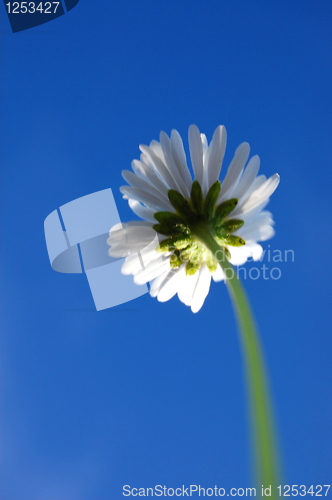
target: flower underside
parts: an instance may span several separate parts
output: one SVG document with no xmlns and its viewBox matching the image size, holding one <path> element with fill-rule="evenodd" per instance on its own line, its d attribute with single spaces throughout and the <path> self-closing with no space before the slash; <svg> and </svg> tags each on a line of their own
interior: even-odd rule
<svg viewBox="0 0 332 500">
<path fill-rule="evenodd" d="M 200 183 L 196 179 L 192 185 L 190 199 L 185 199 L 181 193 L 172 189 L 168 191 L 168 197 L 176 212 L 161 211 L 154 214 L 154 218 L 159 222 L 153 226 L 155 232 L 168 237 L 161 241 L 156 251 L 164 253 L 171 253 L 170 264 L 171 268 L 177 268 L 186 263 L 186 275 L 194 275 L 204 262 L 212 273 L 217 270 L 218 262 L 212 254 L 199 239 L 200 228 L 205 227 L 223 249 L 227 259 L 231 258 L 228 246 L 241 246 L 245 244 L 245 240 L 231 233 L 243 226 L 244 221 L 239 219 L 229 219 L 228 217 L 238 203 L 237 199 L 233 198 L 216 206 L 221 187 L 220 181 L 214 182 L 204 199 Z"/>
</svg>

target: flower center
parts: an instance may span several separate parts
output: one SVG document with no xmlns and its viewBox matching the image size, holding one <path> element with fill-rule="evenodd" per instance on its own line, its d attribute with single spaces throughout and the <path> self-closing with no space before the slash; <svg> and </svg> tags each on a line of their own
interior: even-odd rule
<svg viewBox="0 0 332 500">
<path fill-rule="evenodd" d="M 159 222 L 153 226 L 154 230 L 160 234 L 166 236 L 166 239 L 162 240 L 156 250 L 163 253 L 171 253 L 170 262 L 171 267 L 177 268 L 186 262 L 186 275 L 194 275 L 205 261 L 210 272 L 216 271 L 218 263 L 212 254 L 199 239 L 199 228 L 206 228 L 223 249 L 227 258 L 232 257 L 227 246 L 241 246 L 245 244 L 245 240 L 231 233 L 243 226 L 244 221 L 237 219 L 230 219 L 229 216 L 239 201 L 234 198 L 217 205 L 217 201 L 221 187 L 220 181 L 215 181 L 204 199 L 200 183 L 195 180 L 192 185 L 190 200 L 185 199 L 182 194 L 174 190 L 168 190 L 168 197 L 176 212 L 156 212 L 153 217 Z"/>
</svg>

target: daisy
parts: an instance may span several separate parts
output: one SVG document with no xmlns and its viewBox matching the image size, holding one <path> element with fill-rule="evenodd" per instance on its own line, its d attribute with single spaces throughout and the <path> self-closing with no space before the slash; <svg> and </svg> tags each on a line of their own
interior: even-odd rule
<svg viewBox="0 0 332 500">
<path fill-rule="evenodd" d="M 263 250 L 258 242 L 271 238 L 274 234 L 272 214 L 264 209 L 279 183 L 279 175 L 275 174 L 268 179 L 263 175 L 258 175 L 260 160 L 256 154 L 248 161 L 250 149 L 249 144 L 245 142 L 238 146 L 222 183 L 219 178 L 226 145 L 226 131 L 224 126 L 218 126 L 210 143 L 195 125 L 190 125 L 188 134 L 190 155 L 194 180 L 188 167 L 182 139 L 177 131 L 173 130 L 169 138 L 165 132 L 160 132 L 160 142 L 152 141 L 149 146 L 141 145 L 140 159 L 132 162 L 132 171 L 123 170 L 122 174 L 128 185 L 120 189 L 134 213 L 145 221 L 135 221 L 114 226 L 107 241 L 110 246 L 109 255 L 116 257 L 127 257 L 121 269 L 123 274 L 133 274 L 135 284 L 141 285 L 150 282 L 150 294 L 162 302 L 169 300 L 175 295 L 194 312 L 199 311 L 209 291 L 211 280 L 220 281 L 226 277 L 216 258 L 203 242 L 202 230 L 207 231 L 217 243 L 230 263 L 234 265 L 242 265 L 250 258 L 257 261 L 261 258 Z"/>
</svg>

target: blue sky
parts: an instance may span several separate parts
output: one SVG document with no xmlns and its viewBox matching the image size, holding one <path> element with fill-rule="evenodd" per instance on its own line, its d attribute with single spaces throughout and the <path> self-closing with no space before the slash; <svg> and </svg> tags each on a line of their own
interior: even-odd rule
<svg viewBox="0 0 332 500">
<path fill-rule="evenodd" d="M 2 140 L 1 209 L 2 245 L 1 273 L 2 277 L 1 396 L 3 403 L 1 419 L 1 500 L 114 500 L 122 498 L 122 486 L 151 487 L 159 483 L 171 487 L 192 484 L 230 488 L 252 486 L 245 384 L 241 352 L 230 301 L 224 284 L 214 284 L 202 310 L 194 316 L 176 297 L 164 305 L 146 295 L 115 308 L 96 312 L 85 276 L 55 273 L 49 265 L 42 224 L 48 213 L 73 199 L 111 187 L 123 222 L 134 218 L 118 189 L 123 183 L 121 173 L 139 153 L 138 145 L 158 138 L 159 131 L 176 128 L 186 140 L 188 126 L 195 122 L 210 138 L 217 124 L 225 124 L 229 135 L 224 166 L 228 164 L 239 142 L 249 141 L 252 154 L 260 154 L 263 174 L 279 173 L 282 181 L 269 206 L 276 221 L 276 236 L 264 244 L 264 249 L 294 250 L 295 262 L 280 263 L 281 280 L 244 280 L 258 322 L 269 371 L 284 466 L 284 484 L 328 484 L 331 476 L 331 311 L 330 300 L 332 116 L 331 2 L 158 1 L 95 2 L 83 0 L 69 13 L 43 26 L 12 34 L 4 8 L 1 17 L 2 58 L 1 131 Z"/>
</svg>

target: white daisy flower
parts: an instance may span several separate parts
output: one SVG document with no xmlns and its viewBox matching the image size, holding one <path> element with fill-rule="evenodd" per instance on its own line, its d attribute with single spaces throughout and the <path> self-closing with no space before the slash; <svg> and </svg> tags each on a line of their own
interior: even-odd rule
<svg viewBox="0 0 332 500">
<path fill-rule="evenodd" d="M 218 281 L 224 280 L 225 276 L 216 259 L 200 240 L 198 228 L 204 226 L 223 249 L 228 260 L 234 265 L 243 265 L 249 258 L 259 260 L 264 249 L 256 242 L 267 240 L 274 235 L 272 214 L 264 209 L 279 183 L 279 175 L 275 174 L 268 179 L 263 175 L 258 175 L 260 160 L 256 154 L 247 162 L 250 150 L 249 144 L 245 142 L 238 147 L 222 182 L 218 181 L 226 145 L 226 131 L 224 126 L 218 126 L 210 143 L 194 124 L 189 129 L 189 147 L 194 180 L 188 167 L 182 140 L 178 132 L 174 129 L 169 138 L 165 132 L 160 132 L 160 142 L 152 141 L 149 146 L 140 145 L 141 158 L 132 162 L 132 172 L 126 170 L 121 173 L 129 185 L 120 188 L 134 213 L 146 221 L 135 221 L 114 226 L 110 232 L 108 243 L 111 247 L 108 253 L 114 257 L 127 257 L 122 268 L 122 274 L 132 274 L 136 284 L 151 283 L 150 294 L 162 302 L 169 300 L 175 295 L 194 312 L 201 308 L 209 291 L 211 280 Z"/>
</svg>

